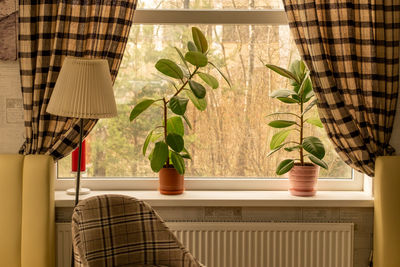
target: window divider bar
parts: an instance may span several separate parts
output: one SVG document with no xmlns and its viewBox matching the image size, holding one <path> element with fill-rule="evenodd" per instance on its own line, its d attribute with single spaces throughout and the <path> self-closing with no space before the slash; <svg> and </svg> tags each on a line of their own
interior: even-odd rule
<svg viewBox="0 0 400 267">
<path fill-rule="evenodd" d="M 135 13 L 133 21 L 134 24 L 220 24 L 249 24 L 253 25 L 257 24 L 280 25 L 286 25 L 288 24 L 285 12 L 284 10 L 167 10 L 145 9 L 137 9 Z"/>
</svg>

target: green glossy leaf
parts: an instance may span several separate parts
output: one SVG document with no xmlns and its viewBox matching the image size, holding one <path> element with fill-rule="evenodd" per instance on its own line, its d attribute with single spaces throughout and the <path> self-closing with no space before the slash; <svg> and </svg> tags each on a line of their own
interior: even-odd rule
<svg viewBox="0 0 400 267">
<path fill-rule="evenodd" d="M 319 138 L 312 136 L 302 139 L 304 140 L 303 141 L 302 145 L 304 149 L 305 150 L 313 155 L 318 158 L 321 159 L 325 156 L 325 149 L 323 144 Z"/>
<path fill-rule="evenodd" d="M 192 159 L 190 155 L 191 154 L 184 153 L 180 155 L 182 156 L 182 157 L 186 159 Z"/>
<path fill-rule="evenodd" d="M 132 121 L 148 108 L 156 101 L 152 99 L 145 99 L 143 100 L 137 104 L 136 105 L 132 110 L 130 114 L 130 121 Z"/>
<path fill-rule="evenodd" d="M 155 146 L 152 153 L 151 163 L 151 167 L 154 172 L 159 172 L 164 165 L 168 157 L 168 145 L 163 142 L 157 142 L 155 145 Z"/>
<path fill-rule="evenodd" d="M 186 67 L 188 70 L 189 68 L 189 66 L 188 66 L 186 61 L 181 51 L 176 47 L 174 47 L 178 54 L 181 59 L 181 60 Z"/>
<path fill-rule="evenodd" d="M 314 118 L 309 118 L 306 120 L 304 121 L 315 126 L 320 127 L 318 128 L 323 128 L 323 125 L 320 119 L 316 117 L 312 117 Z"/>
<path fill-rule="evenodd" d="M 317 99 L 316 99 L 312 101 L 304 110 L 302 114 L 303 115 L 307 113 L 305 112 L 307 112 L 316 105 L 317 101 Z"/>
<path fill-rule="evenodd" d="M 276 171 L 277 176 L 278 175 L 282 175 L 286 173 L 292 169 L 294 165 L 294 160 L 290 159 L 288 159 L 281 161 L 278 165 Z"/>
<path fill-rule="evenodd" d="M 280 145 L 274 149 L 270 151 L 267 155 L 267 157 L 268 157 L 281 149 L 284 145 L 285 144 L 282 144 Z"/>
<path fill-rule="evenodd" d="M 200 99 L 195 96 L 191 91 L 186 91 L 186 93 L 188 97 L 194 105 L 198 110 L 203 111 L 205 110 L 207 106 L 207 102 L 205 98 Z"/>
<path fill-rule="evenodd" d="M 170 99 L 169 106 L 172 112 L 178 115 L 182 115 L 185 113 L 187 105 L 189 100 L 188 99 L 176 96 L 175 96 Z"/>
<path fill-rule="evenodd" d="M 174 62 L 168 59 L 161 59 L 155 64 L 156 69 L 165 75 L 169 76 L 170 77 L 178 79 L 182 79 L 184 77 L 181 68 Z"/>
<path fill-rule="evenodd" d="M 190 130 L 191 128 L 192 130 L 192 126 L 189 120 L 185 114 L 181 116 L 184 118 L 184 119 Z"/>
<path fill-rule="evenodd" d="M 297 146 L 287 147 L 283 149 L 286 151 L 291 152 L 297 150 L 298 150 L 303 146 L 299 145 L 295 145 Z"/>
<path fill-rule="evenodd" d="M 302 98 L 305 103 L 306 98 L 307 99 L 309 99 L 309 94 L 313 92 L 312 84 L 310 79 L 309 76 L 305 82 L 303 89 Z"/>
<path fill-rule="evenodd" d="M 147 136 L 143 145 L 142 151 L 143 155 L 144 156 L 145 156 L 149 143 L 152 137 L 153 131 L 150 131 L 150 132 Z"/>
<path fill-rule="evenodd" d="M 213 76 L 206 73 L 199 72 L 197 73 L 200 78 L 211 87 L 211 88 L 216 89 L 219 87 L 219 83 L 217 79 Z"/>
<path fill-rule="evenodd" d="M 278 66 L 270 64 L 266 64 L 265 66 L 270 69 L 279 74 L 280 75 L 295 81 L 298 83 L 300 83 L 300 82 L 296 75 L 291 72 L 288 70 L 282 68 Z"/>
<path fill-rule="evenodd" d="M 282 102 L 289 104 L 292 104 L 299 103 L 301 102 L 297 100 L 292 98 L 286 97 L 278 97 L 276 98 Z"/>
<path fill-rule="evenodd" d="M 305 74 L 307 69 L 306 70 L 306 66 L 304 62 L 305 61 L 300 60 L 296 60 L 292 62 L 289 69 L 290 69 L 290 71 L 297 76 L 299 80 L 302 80 Z"/>
<path fill-rule="evenodd" d="M 293 87 L 293 91 L 297 92 L 295 93 L 297 94 L 299 90 L 300 86 L 300 85 L 296 83 L 298 82 L 292 82 L 291 84 Z"/>
<path fill-rule="evenodd" d="M 208 60 L 206 56 L 200 52 L 190 51 L 185 54 L 185 58 L 188 62 L 197 67 L 204 67 L 208 64 Z"/>
<path fill-rule="evenodd" d="M 197 98 L 202 99 L 204 98 L 206 94 L 206 90 L 204 86 L 201 84 L 195 81 L 191 80 L 189 80 L 189 84 L 190 88 L 193 93 Z"/>
<path fill-rule="evenodd" d="M 192 159 L 190 154 L 186 148 L 183 148 L 182 152 L 183 152 L 181 155 L 182 157 L 188 159 Z"/>
<path fill-rule="evenodd" d="M 314 98 L 314 94 L 315 95 L 313 90 L 312 90 L 307 94 L 305 96 L 304 103 L 307 103 L 313 96 Z"/>
<path fill-rule="evenodd" d="M 199 52 L 206 53 L 208 49 L 208 43 L 204 35 L 201 31 L 201 30 L 196 27 L 192 27 L 192 34 L 193 40 Z"/>
<path fill-rule="evenodd" d="M 283 97 L 288 97 L 293 95 L 297 95 L 295 94 L 297 93 L 292 90 L 284 89 L 281 89 L 273 91 L 270 95 L 270 97 L 274 98 Z"/>
<path fill-rule="evenodd" d="M 182 120 L 182 118 L 178 116 L 176 116 L 169 118 L 167 121 L 167 131 L 170 135 L 170 133 L 174 133 L 183 136 L 184 134 L 184 128 Z"/>
<path fill-rule="evenodd" d="M 300 118 L 297 114 L 289 112 L 274 112 L 276 113 L 272 113 L 266 116 L 267 117 L 278 115 L 290 115 L 294 116 L 298 118 Z"/>
<path fill-rule="evenodd" d="M 311 161 L 315 164 L 320 166 L 321 167 L 325 169 L 328 169 L 328 166 L 326 162 L 312 155 L 308 155 L 308 157 L 310 160 Z"/>
<path fill-rule="evenodd" d="M 163 137 L 164 134 L 162 133 L 153 133 L 150 141 L 152 142 L 156 142 L 158 140 L 162 137 Z"/>
<path fill-rule="evenodd" d="M 302 97 L 306 87 L 307 87 L 309 78 L 309 72 L 307 72 L 307 74 L 304 80 L 302 80 L 302 82 L 298 91 L 298 95 Z"/>
<path fill-rule="evenodd" d="M 230 82 L 229 80 L 224 74 L 214 63 L 210 62 L 208 63 L 213 66 L 220 74 L 227 83 L 229 86 L 230 87 L 232 87 Z"/>
<path fill-rule="evenodd" d="M 292 95 L 292 98 L 296 100 L 296 102 L 297 100 L 299 104 L 300 102 L 301 104 L 302 100 L 298 95 Z"/>
<path fill-rule="evenodd" d="M 155 150 L 152 150 L 149 155 L 148 158 L 150 161 L 151 162 L 153 154 L 153 151 Z"/>
<path fill-rule="evenodd" d="M 283 130 L 273 135 L 273 136 L 270 143 L 270 149 L 272 149 L 272 150 L 276 148 L 284 142 L 292 130 L 293 129 L 285 129 L 287 130 Z"/>
<path fill-rule="evenodd" d="M 191 51 L 198 51 L 196 45 L 191 41 L 190 40 L 187 44 L 188 50 Z"/>
<path fill-rule="evenodd" d="M 172 152 L 171 155 L 171 160 L 174 167 L 182 176 L 185 172 L 185 164 L 183 159 L 182 156 L 175 152 Z"/>
<path fill-rule="evenodd" d="M 176 133 L 171 133 L 167 135 L 166 141 L 169 147 L 171 147 L 174 151 L 179 152 L 181 152 L 184 147 L 184 141 L 181 135 L 175 134 Z"/>
<path fill-rule="evenodd" d="M 296 124 L 296 122 L 295 121 L 287 120 L 273 120 L 275 121 L 271 121 L 268 125 L 275 128 L 284 128 L 289 127 Z"/>
</svg>

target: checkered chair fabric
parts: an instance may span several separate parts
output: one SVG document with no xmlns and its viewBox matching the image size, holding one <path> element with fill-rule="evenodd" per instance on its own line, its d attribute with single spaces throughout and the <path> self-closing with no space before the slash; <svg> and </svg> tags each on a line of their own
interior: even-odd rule
<svg viewBox="0 0 400 267">
<path fill-rule="evenodd" d="M 67 155 L 79 144 L 79 119 L 62 117 L 51 115 L 46 112 L 47 107 L 65 56 L 108 59 L 112 81 L 116 78 L 126 45 L 136 6 L 137 0 L 102 0 L 68 1 L 64 0 L 50 1 L 19 0 L 19 53 L 26 139 L 24 144 L 20 150 L 21 154 L 44 154 L 51 155 L 55 160 L 60 159 Z M 84 135 L 88 135 L 98 120 L 84 119 Z"/>
<path fill-rule="evenodd" d="M 398 95 L 399 79 L 400 14 L 400 2 L 396 0 L 338 0 L 334 1 L 320 0 L 284 0 L 285 8 L 291 30 L 301 56 L 310 70 L 315 94 L 318 100 L 318 107 L 320 116 L 328 135 L 340 157 L 350 166 L 373 177 L 375 159 L 380 156 L 393 154 L 394 150 L 389 144 L 394 120 Z"/>
<path fill-rule="evenodd" d="M 147 203 L 128 196 L 118 195 L 103 195 L 82 200 L 74 210 L 72 221 L 73 244 L 75 256 L 75 266 L 86 267 L 110 267 L 157 266 L 180 267 L 197 267 L 202 266 L 176 238 L 157 214 Z"/>
</svg>

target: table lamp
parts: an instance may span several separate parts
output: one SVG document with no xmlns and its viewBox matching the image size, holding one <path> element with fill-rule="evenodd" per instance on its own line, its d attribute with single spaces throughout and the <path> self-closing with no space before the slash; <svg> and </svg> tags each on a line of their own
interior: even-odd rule
<svg viewBox="0 0 400 267">
<path fill-rule="evenodd" d="M 62 66 L 46 111 L 51 114 L 64 117 L 78 118 L 80 127 L 79 144 L 79 155 L 77 172 L 75 190 L 66 190 L 75 193 L 75 205 L 77 205 L 79 198 L 79 194 L 86 193 L 81 191 L 80 184 L 81 161 L 83 130 L 83 119 L 96 119 L 113 117 L 117 115 L 116 105 L 112 85 L 111 77 L 107 60 L 103 59 L 94 59 L 70 57 L 66 57 Z"/>
</svg>

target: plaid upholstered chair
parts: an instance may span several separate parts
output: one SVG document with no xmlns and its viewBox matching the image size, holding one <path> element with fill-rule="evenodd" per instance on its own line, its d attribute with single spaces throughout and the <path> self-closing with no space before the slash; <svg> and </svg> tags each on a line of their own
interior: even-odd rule
<svg viewBox="0 0 400 267">
<path fill-rule="evenodd" d="M 104 195 L 89 198 L 80 202 L 74 210 L 72 221 L 73 244 L 75 256 L 75 267 L 128 267 L 157 266 L 180 267 L 194 267 L 203 266 L 183 246 L 169 230 L 163 221 L 147 203 L 128 196 L 118 195 Z"/>
</svg>

